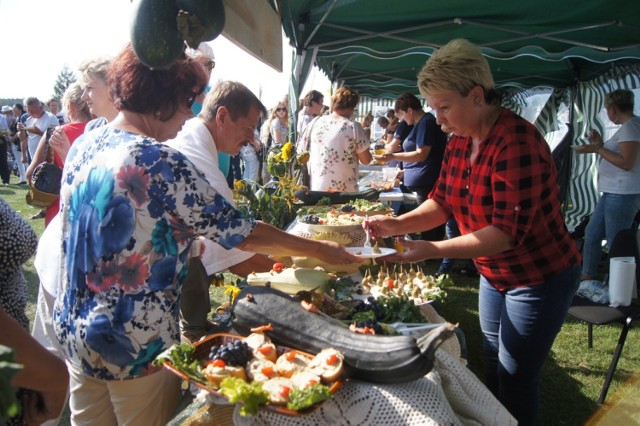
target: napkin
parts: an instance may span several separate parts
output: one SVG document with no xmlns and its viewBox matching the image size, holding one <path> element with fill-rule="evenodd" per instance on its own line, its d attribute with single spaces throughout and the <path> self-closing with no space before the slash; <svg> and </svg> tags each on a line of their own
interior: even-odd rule
<svg viewBox="0 0 640 426">
<path fill-rule="evenodd" d="M 612 307 L 627 306 L 631 303 L 633 292 L 633 287 L 635 287 L 635 280 L 636 270 L 635 259 L 632 257 L 617 257 L 610 259 L 609 284 L 609 293 L 610 303 Z"/>
</svg>

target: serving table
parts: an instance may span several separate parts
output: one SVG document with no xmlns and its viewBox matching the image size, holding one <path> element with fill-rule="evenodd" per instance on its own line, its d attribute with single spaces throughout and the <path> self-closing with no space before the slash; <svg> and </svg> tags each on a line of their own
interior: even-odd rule
<svg viewBox="0 0 640 426">
<path fill-rule="evenodd" d="M 412 425 L 444 424 L 451 425 L 517 425 L 516 421 L 474 374 L 466 366 L 466 360 L 460 356 L 461 350 L 459 340 L 455 336 L 446 340 L 435 353 L 434 369 L 422 378 L 408 383 L 382 385 L 348 379 L 334 396 L 311 413 L 292 416 L 261 409 L 255 416 L 241 416 L 237 406 L 231 405 L 220 399 L 214 399 L 207 391 L 201 391 L 197 396 L 170 424 L 175 425 L 182 424 L 197 425 L 206 424 L 251 426 L 266 425 Z M 445 322 L 431 305 L 423 305 L 419 308 L 430 322 Z"/>
</svg>

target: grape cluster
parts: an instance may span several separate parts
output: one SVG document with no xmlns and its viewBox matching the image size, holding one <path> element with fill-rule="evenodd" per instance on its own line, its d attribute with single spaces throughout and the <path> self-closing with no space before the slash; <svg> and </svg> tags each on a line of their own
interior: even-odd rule
<svg viewBox="0 0 640 426">
<path fill-rule="evenodd" d="M 347 204 L 344 205 L 339 209 L 343 212 L 351 212 L 355 210 L 355 206 Z"/>
<path fill-rule="evenodd" d="M 376 334 L 382 334 L 383 330 L 376 320 L 370 319 L 368 319 L 362 322 L 358 321 L 359 322 L 355 322 L 356 327 L 359 328 L 366 328 L 364 327 L 370 328 L 374 330 Z"/>
<path fill-rule="evenodd" d="M 352 315 L 360 312 L 364 312 L 373 311 L 377 320 L 381 320 L 384 316 L 383 307 L 379 303 L 373 296 L 369 296 L 366 301 L 360 301 L 363 303 L 359 303 L 353 308 Z"/>
<path fill-rule="evenodd" d="M 319 224 L 320 219 L 317 215 L 311 214 L 307 214 L 309 215 L 305 215 L 300 218 L 300 222 L 308 224 Z"/>
<path fill-rule="evenodd" d="M 251 359 L 253 355 L 251 350 L 247 343 L 241 340 L 235 340 L 224 345 L 218 346 L 212 346 L 210 351 L 209 358 L 214 361 L 221 358 L 227 365 L 238 366 L 245 366 L 247 362 Z"/>
</svg>

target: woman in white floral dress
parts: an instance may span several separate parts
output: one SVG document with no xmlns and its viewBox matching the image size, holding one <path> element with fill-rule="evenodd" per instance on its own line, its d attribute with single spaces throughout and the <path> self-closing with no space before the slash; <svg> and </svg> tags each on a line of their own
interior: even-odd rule
<svg viewBox="0 0 640 426">
<path fill-rule="evenodd" d="M 310 189 L 318 191 L 334 191 L 338 192 L 358 190 L 358 170 L 359 164 L 368 164 L 373 160 L 369 149 L 370 143 L 360 123 L 350 120 L 359 101 L 359 95 L 354 90 L 343 86 L 337 90 L 332 97 L 331 102 L 332 114 L 316 117 L 306 128 L 297 147 L 298 153 L 308 151 L 310 155 L 308 166 L 310 178 Z"/>
</svg>

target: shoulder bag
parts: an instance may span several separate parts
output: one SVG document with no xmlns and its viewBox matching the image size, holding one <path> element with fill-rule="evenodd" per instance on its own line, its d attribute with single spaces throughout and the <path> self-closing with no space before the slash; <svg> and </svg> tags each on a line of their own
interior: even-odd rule
<svg viewBox="0 0 640 426">
<path fill-rule="evenodd" d="M 62 174 L 62 168 L 55 164 L 53 151 L 49 144 L 49 141 L 53 127 L 47 130 L 47 136 L 45 141 L 46 147 L 46 152 L 45 161 L 37 165 L 29 183 L 30 187 L 26 197 L 27 204 L 34 207 L 43 208 L 47 208 L 59 198 Z"/>
</svg>

